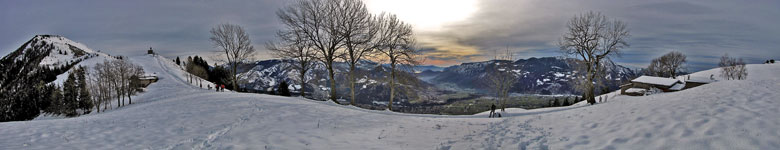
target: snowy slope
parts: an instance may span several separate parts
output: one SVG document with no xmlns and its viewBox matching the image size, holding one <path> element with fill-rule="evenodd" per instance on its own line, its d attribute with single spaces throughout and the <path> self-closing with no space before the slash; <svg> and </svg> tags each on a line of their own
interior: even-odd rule
<svg viewBox="0 0 780 150">
<path fill-rule="evenodd" d="M 78 42 L 75 42 L 62 36 L 51 35 L 49 36 L 37 36 L 34 38 L 39 38 L 42 43 L 52 44 L 53 48 L 49 55 L 44 58 L 40 63 L 41 66 L 48 66 L 52 67 L 62 65 L 68 63 L 72 63 L 77 60 L 85 59 L 91 55 L 95 55 L 102 54 L 95 51 Z M 35 44 L 40 44 L 39 42 Z M 31 47 L 32 45 L 28 46 Z"/>
<path fill-rule="evenodd" d="M 187 83 L 184 76 L 169 60 L 160 57 L 141 56 L 131 58 L 134 62 L 139 63 L 149 72 L 157 72 L 160 81 L 150 86 L 149 91 L 132 99 L 138 99 L 139 103 L 98 114 L 91 114 L 76 118 L 0 123 L 0 149 L 776 149 L 780 147 L 780 114 L 777 90 L 780 86 L 780 65 L 749 65 L 749 80 L 735 81 L 722 81 L 679 92 L 640 97 L 618 96 L 608 102 L 591 106 L 577 106 L 528 110 L 511 110 L 503 115 L 508 117 L 493 119 L 481 114 L 470 116 L 450 116 L 403 114 L 385 111 L 374 111 L 316 101 L 276 96 L 226 92 L 215 92 L 198 88 Z"/>
</svg>

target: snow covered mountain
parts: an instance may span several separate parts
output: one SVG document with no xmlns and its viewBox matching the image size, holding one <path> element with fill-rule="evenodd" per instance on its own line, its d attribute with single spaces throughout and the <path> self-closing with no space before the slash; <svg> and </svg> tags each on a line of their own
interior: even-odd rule
<svg viewBox="0 0 780 150">
<path fill-rule="evenodd" d="M 0 79 L 7 79 L 11 77 L 20 78 L 26 76 L 42 76 L 44 82 L 48 83 L 53 81 L 57 84 L 61 84 L 67 76 L 69 70 L 76 66 L 90 67 L 105 60 L 110 60 L 115 59 L 103 53 L 95 51 L 80 43 L 68 39 L 62 36 L 56 35 L 37 35 L 25 43 L 18 49 L 0 59 L 0 65 L 4 72 Z"/>
<path fill-rule="evenodd" d="M 0 59 L 0 120 L 4 121 L 7 120 L 31 119 L 38 115 L 40 108 L 50 103 L 47 97 L 52 95 L 47 93 L 49 88 L 55 88 L 48 85 L 50 83 L 61 86 L 68 76 L 70 70 L 76 69 L 76 65 L 90 68 L 96 64 L 108 60 L 115 59 L 102 53 L 94 51 L 82 44 L 70 40 L 64 37 L 55 35 L 37 35 L 14 51 Z"/>
<path fill-rule="evenodd" d="M 487 75 L 500 69 L 510 70 L 518 78 L 518 82 L 516 82 L 510 92 L 514 93 L 535 94 L 541 94 L 545 95 L 554 94 L 574 94 L 578 93 L 574 89 L 570 80 L 577 74 L 573 62 L 567 59 L 551 57 L 537 58 L 521 59 L 513 62 L 504 60 L 495 60 L 480 62 L 465 63 L 445 68 L 442 72 L 425 72 L 423 76 L 427 76 L 429 82 L 438 84 L 443 83 L 452 83 L 463 89 L 489 89 L 487 85 L 488 81 Z M 620 65 L 609 64 L 604 66 L 606 66 L 608 74 L 604 77 L 610 90 L 617 89 L 621 82 L 634 77 L 638 74 L 633 71 Z"/>
</svg>

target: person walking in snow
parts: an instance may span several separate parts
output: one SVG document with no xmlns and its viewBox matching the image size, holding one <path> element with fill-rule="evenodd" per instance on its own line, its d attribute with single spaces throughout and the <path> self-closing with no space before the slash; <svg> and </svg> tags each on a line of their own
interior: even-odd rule
<svg viewBox="0 0 780 150">
<path fill-rule="evenodd" d="M 223 83 L 221 86 L 220 84 L 222 92 L 224 92 L 225 86 Z"/>
<path fill-rule="evenodd" d="M 220 91 L 220 87 L 218 83 L 216 86 L 215 84 L 215 88 L 218 93 Z"/>
<path fill-rule="evenodd" d="M 495 104 L 491 104 L 491 109 L 489 118 L 492 118 L 495 114 L 496 105 Z"/>
</svg>

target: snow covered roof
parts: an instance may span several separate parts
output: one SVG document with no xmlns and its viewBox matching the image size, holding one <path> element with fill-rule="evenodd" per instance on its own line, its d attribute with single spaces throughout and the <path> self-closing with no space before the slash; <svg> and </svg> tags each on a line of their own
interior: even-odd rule
<svg viewBox="0 0 780 150">
<path fill-rule="evenodd" d="M 685 86 L 685 84 L 676 84 L 670 88 L 668 89 L 671 90 L 678 91 L 683 89 Z"/>
<path fill-rule="evenodd" d="M 641 76 L 633 80 L 631 80 L 631 82 L 635 82 L 649 84 L 660 85 L 667 86 L 671 86 L 675 84 L 676 83 L 680 82 L 679 80 L 675 79 L 659 77 L 649 76 Z"/>
<path fill-rule="evenodd" d="M 627 93 L 643 93 L 647 90 L 646 89 L 638 88 L 630 88 L 625 91 Z"/>
</svg>

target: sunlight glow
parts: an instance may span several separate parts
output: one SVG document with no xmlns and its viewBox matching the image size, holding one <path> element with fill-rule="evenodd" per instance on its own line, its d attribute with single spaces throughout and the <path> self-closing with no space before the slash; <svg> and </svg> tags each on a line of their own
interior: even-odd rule
<svg viewBox="0 0 780 150">
<path fill-rule="evenodd" d="M 399 16 L 399 18 L 413 25 L 416 30 L 435 31 L 441 29 L 446 24 L 464 20 L 471 16 L 476 10 L 477 0 L 365 0 L 366 4 L 371 12 L 378 14 L 382 12 L 386 12 L 395 14 Z"/>
</svg>

